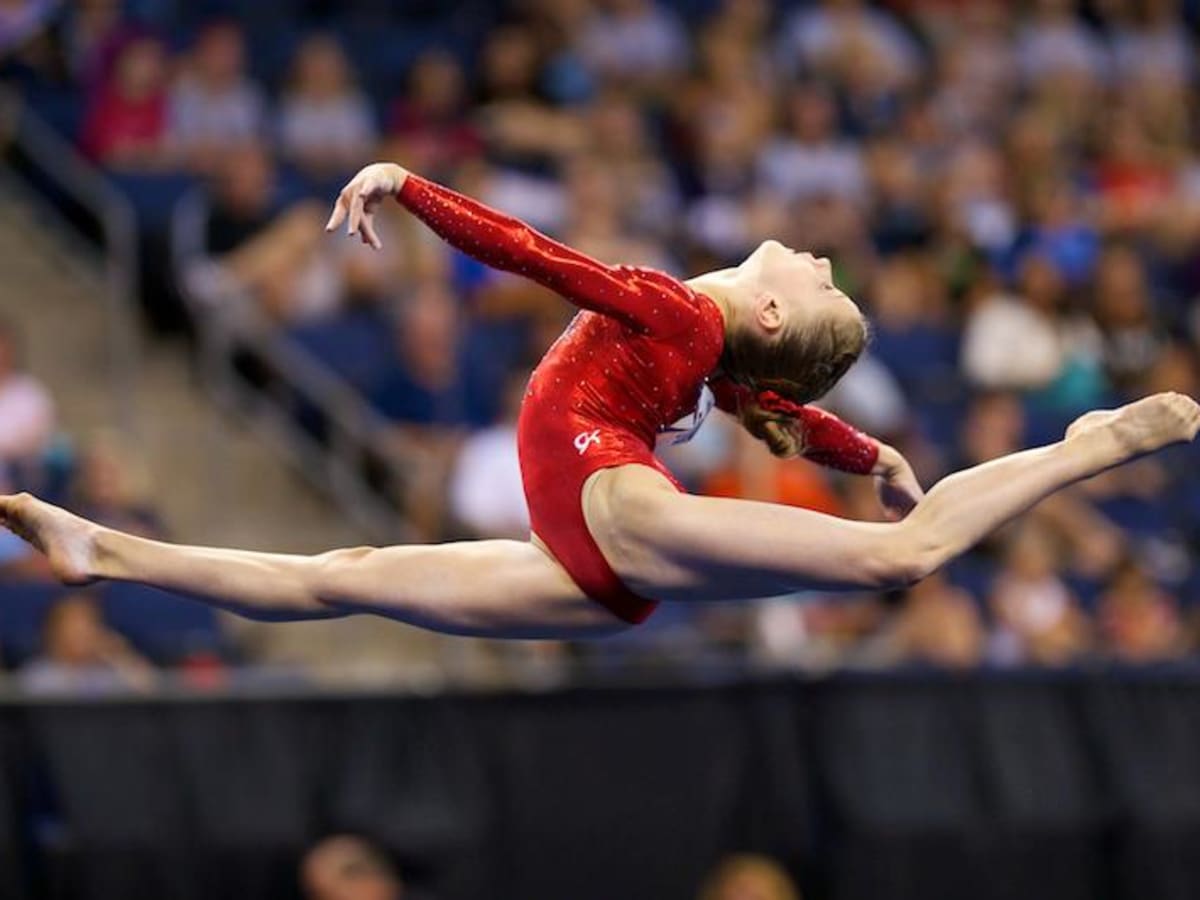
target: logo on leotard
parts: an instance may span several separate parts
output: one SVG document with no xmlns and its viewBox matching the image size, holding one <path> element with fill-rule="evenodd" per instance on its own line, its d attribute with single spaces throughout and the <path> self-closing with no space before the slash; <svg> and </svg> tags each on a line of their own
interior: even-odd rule
<svg viewBox="0 0 1200 900">
<path fill-rule="evenodd" d="M 592 444 L 599 445 L 600 441 L 600 431 L 598 429 L 588 432 L 582 432 L 575 437 L 573 443 L 581 456 Z"/>
</svg>

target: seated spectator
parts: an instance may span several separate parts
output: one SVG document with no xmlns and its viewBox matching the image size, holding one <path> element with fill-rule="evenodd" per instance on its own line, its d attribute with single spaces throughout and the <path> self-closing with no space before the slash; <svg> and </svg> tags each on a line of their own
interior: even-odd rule
<svg viewBox="0 0 1200 900">
<path fill-rule="evenodd" d="M 445 492 L 452 465 L 466 427 L 487 422 L 479 407 L 484 385 L 479 384 L 481 359 L 464 352 L 464 327 L 457 300 L 443 283 L 425 280 L 401 304 L 396 322 L 394 355 L 366 391 L 369 401 L 391 425 L 386 440 L 404 477 L 402 504 L 424 534 L 437 535 L 442 531 L 445 508 Z"/>
<path fill-rule="evenodd" d="M 1019 237 L 1014 258 L 1018 262 L 1028 256 L 1043 256 L 1059 271 L 1070 288 L 1082 287 L 1091 276 L 1101 251 L 1100 234 L 1078 186 L 1062 176 L 1062 172 L 1048 171 L 1043 180 L 1031 180 L 1026 186 L 1025 201 L 1028 207 L 1030 222 Z M 1054 152 L 1063 153 L 1059 146 Z"/>
<path fill-rule="evenodd" d="M 588 108 L 587 113 L 591 153 L 603 162 L 618 180 L 620 187 L 617 198 L 621 208 L 621 219 L 635 234 L 665 237 L 674 229 L 681 203 L 675 178 L 654 147 L 642 112 L 629 96 L 615 92 L 607 92 Z"/>
<path fill-rule="evenodd" d="M 121 33 L 123 25 L 122 18 L 123 13 L 121 0 L 77 0 L 70 8 L 62 27 L 62 43 L 66 66 L 72 77 L 88 91 L 94 90 L 103 80 L 103 73 L 116 40 Z"/>
<path fill-rule="evenodd" d="M 454 465 L 449 484 L 450 514 L 477 538 L 527 538 L 529 533 L 529 517 L 520 470 L 517 448 L 516 420 L 526 387 L 527 376 L 524 370 L 511 374 L 505 392 L 502 416 L 495 424 L 474 432 L 464 440 Z"/>
<path fill-rule="evenodd" d="M 866 149 L 866 163 L 872 206 L 868 225 L 873 245 L 883 256 L 921 248 L 929 243 L 933 226 L 930 198 L 932 185 L 913 146 L 898 138 L 888 136 L 872 141 Z"/>
<path fill-rule="evenodd" d="M 258 301 L 260 307 L 274 323 L 289 325 L 326 318 L 342 309 L 345 291 L 341 268 L 344 261 L 339 255 L 339 248 L 325 237 L 322 228 L 320 206 L 312 201 L 294 205 L 273 221 L 269 227 L 224 256 L 221 261 L 236 283 Z"/>
<path fill-rule="evenodd" d="M 239 26 L 229 19 L 208 24 L 202 29 L 189 55 L 185 69 L 171 89 L 169 100 L 170 139 L 185 164 L 194 170 L 205 172 L 218 169 L 224 155 L 244 145 L 257 142 L 264 134 L 265 101 L 261 89 L 246 75 L 244 38 Z"/>
<path fill-rule="evenodd" d="M 787 201 L 805 199 L 817 194 L 835 194 L 856 202 L 864 202 L 866 198 L 866 175 L 860 150 L 856 144 L 838 137 L 837 112 L 829 89 L 813 84 L 793 88 L 786 102 L 784 134 L 766 143 L 758 156 L 763 187 Z"/>
<path fill-rule="evenodd" d="M 1010 541 L 1003 566 L 995 582 L 989 601 L 995 625 L 988 657 L 997 664 L 1065 665 L 1079 659 L 1091 646 L 1091 627 L 1076 598 L 1059 575 L 1057 549 L 1046 532 L 1032 523 L 1024 523 Z"/>
<path fill-rule="evenodd" d="M 987 641 L 986 631 L 979 610 L 970 594 L 950 584 L 939 571 L 908 590 L 904 606 L 878 637 L 867 639 L 863 661 L 888 664 L 911 662 L 953 669 L 973 668 L 982 661 Z"/>
<path fill-rule="evenodd" d="M 338 179 L 369 156 L 377 136 L 373 113 L 366 98 L 354 83 L 353 73 L 339 43 L 329 36 L 314 36 L 305 41 L 299 49 L 281 99 L 278 124 L 280 147 L 283 157 L 319 185 Z"/>
<path fill-rule="evenodd" d="M 566 243 L 602 261 L 613 264 L 634 265 L 667 270 L 672 267 L 665 248 L 653 239 L 635 236 L 625 225 L 626 208 L 622 201 L 623 185 L 616 170 L 596 156 L 574 158 L 566 167 L 564 181 L 568 203 L 568 218 L 563 232 Z"/>
<path fill-rule="evenodd" d="M 1098 623 L 1105 650 L 1118 660 L 1133 663 L 1157 662 L 1178 658 L 1187 652 L 1186 638 L 1177 600 L 1154 582 L 1143 568 L 1130 559 L 1118 572 L 1101 598 L 1098 611 Z"/>
<path fill-rule="evenodd" d="M 18 333 L 11 323 L 0 320 L 0 468 L 18 476 L 32 474 L 42 453 L 47 449 L 56 429 L 56 414 L 53 401 L 48 391 L 41 382 L 22 368 Z"/>
<path fill-rule="evenodd" d="M 983 140 L 965 140 L 952 151 L 947 164 L 946 178 L 941 187 L 942 197 L 954 226 L 968 238 L 972 246 L 994 256 L 1005 253 L 1014 242 L 1018 226 L 1017 213 L 1013 206 L 1005 159 L 997 148 Z"/>
<path fill-rule="evenodd" d="M 1111 61 L 1107 51 L 1097 35 L 1074 14 L 1074 4 L 1069 0 L 1038 0 L 1033 5 L 1033 14 L 1022 26 L 1016 46 L 1022 75 L 1029 81 L 1038 81 L 1059 77 L 1070 76 L 1099 81 L 1106 75 Z"/>
<path fill-rule="evenodd" d="M 98 89 L 85 118 L 80 143 L 84 153 L 104 167 L 127 172 L 155 172 L 169 168 L 174 163 L 168 148 L 167 82 L 168 62 L 165 48 L 158 39 L 144 34 L 130 38 L 115 56 L 108 76 Z"/>
<path fill-rule="evenodd" d="M 480 51 L 475 99 L 477 104 L 475 119 L 486 143 L 488 156 L 498 167 L 491 179 L 495 193 L 505 197 L 508 191 L 552 195 L 557 186 L 545 174 L 552 171 L 562 157 L 579 152 L 587 147 L 587 132 L 581 117 L 572 111 L 558 109 L 546 103 L 539 88 L 543 61 L 538 36 L 529 26 L 507 24 L 488 32 Z M 536 195 L 528 204 L 505 202 L 500 207 L 540 227 L 554 228 L 556 215 L 538 212 Z"/>
<path fill-rule="evenodd" d="M 84 695 L 147 690 L 154 686 L 156 678 L 154 667 L 129 646 L 125 639 L 106 625 L 96 600 L 84 593 L 72 593 L 59 600 L 47 613 L 43 628 L 41 653 L 18 671 L 20 685 L 30 693 Z"/>
<path fill-rule="evenodd" d="M 13 325 L 0 320 L 0 476 L 25 486 L 36 479 L 41 465 L 41 457 L 53 437 L 56 424 L 54 401 L 46 387 L 36 378 L 23 370 L 20 355 L 19 337 Z"/>
<path fill-rule="evenodd" d="M 1096 187 L 1102 207 L 1100 212 L 1101 220 L 1109 233 L 1121 234 L 1153 224 L 1174 190 L 1174 159 L 1153 141 L 1139 117 L 1139 111 L 1131 108 L 1118 108 L 1111 113 L 1104 132 L 1104 149 L 1095 169 Z"/>
<path fill-rule="evenodd" d="M 226 306 L 243 296 L 254 299 L 271 320 L 281 323 L 294 323 L 321 318 L 341 309 L 344 297 L 342 246 L 323 234 L 320 204 L 305 201 L 281 209 L 273 161 L 261 146 L 248 145 L 230 152 L 222 164 L 208 203 L 196 196 L 180 206 L 175 222 L 177 245 L 183 249 L 185 274 L 193 294 L 216 307 Z"/>
<path fill-rule="evenodd" d="M 398 157 L 410 169 L 434 178 L 451 171 L 464 161 L 478 156 L 484 150 L 481 135 L 468 116 L 465 75 L 459 62 L 447 52 L 434 50 L 422 54 L 414 63 L 408 77 L 408 91 L 394 101 L 388 115 L 387 130 Z"/>
<path fill-rule="evenodd" d="M 406 887 L 398 871 L 383 852 L 364 839 L 346 834 L 324 839 L 308 850 L 300 865 L 300 885 L 305 900 L 410 900 L 418 900 Z"/>
<path fill-rule="evenodd" d="M 1018 451 L 1024 444 L 1024 436 L 1026 425 L 1023 409 L 1018 399 L 1012 394 L 997 392 L 978 395 L 974 398 L 962 420 L 960 430 L 959 464 L 955 468 L 972 466 Z"/>
<path fill-rule="evenodd" d="M 874 332 L 871 351 L 899 381 L 910 397 L 926 399 L 945 389 L 956 373 L 959 335 L 950 314 L 945 291 L 925 257 L 917 254 L 906 254 L 892 257 L 882 263 L 875 272 L 865 297 L 869 305 Z"/>
<path fill-rule="evenodd" d="M 471 399 L 468 395 L 469 385 L 460 364 L 463 323 L 457 299 L 442 282 L 428 280 L 417 285 L 412 294 L 400 302 L 396 324 L 395 354 L 388 367 L 369 392 L 372 403 L 382 415 L 400 425 L 458 428 L 472 423 Z"/>
<path fill-rule="evenodd" d="M 781 67 L 791 73 L 806 71 L 841 82 L 852 80 L 855 66 L 870 58 L 879 69 L 882 82 L 891 87 L 904 86 L 916 77 L 921 60 L 917 45 L 890 13 L 860 0 L 824 0 L 819 4 L 813 4 L 799 10 L 785 23 L 777 50 Z"/>
<path fill-rule="evenodd" d="M 76 512 L 101 524 L 145 537 L 160 538 L 166 536 L 163 523 L 149 502 L 150 493 L 147 474 L 139 454 L 114 432 L 96 434 L 85 444 L 78 458 L 71 490 L 71 505 Z"/>
<path fill-rule="evenodd" d="M 1136 4 L 1117 4 L 1111 7 L 1110 15 L 1114 18 L 1112 43 L 1115 65 L 1119 78 L 1131 80 L 1152 77 L 1168 79 L 1182 83 L 1187 81 L 1196 71 L 1196 53 L 1183 20 L 1179 15 L 1179 3 L 1159 1 Z"/>
<path fill-rule="evenodd" d="M 1117 245 L 1106 250 L 1097 266 L 1094 291 L 1096 316 L 1103 338 L 1103 357 L 1106 370 L 1114 385 L 1124 391 L 1132 391 L 1137 383 L 1151 371 L 1164 349 L 1164 336 L 1155 318 L 1144 264 L 1133 248 Z"/>
<path fill-rule="evenodd" d="M 278 199 L 278 180 L 274 162 L 263 145 L 248 145 L 234 150 L 223 158 L 211 184 L 208 206 L 203 210 L 202 233 L 196 236 L 202 250 L 210 255 L 219 256 L 235 249 L 267 228 L 281 211 Z"/>
<path fill-rule="evenodd" d="M 771 858 L 754 854 L 736 854 L 727 857 L 720 862 L 707 878 L 699 891 L 698 900 L 800 900 L 800 893 L 783 867 Z"/>
<path fill-rule="evenodd" d="M 580 38 L 581 56 L 590 69 L 599 77 L 649 89 L 661 84 L 664 77 L 682 71 L 688 60 L 688 40 L 681 24 L 672 12 L 658 5 L 652 0 L 606 0 L 591 20 L 586 23 Z"/>
<path fill-rule="evenodd" d="M 962 351 L 962 369 L 967 378 L 977 386 L 993 390 L 1031 390 L 1047 387 L 1057 378 L 1064 366 L 1063 351 L 1057 332 L 1056 322 L 1052 315 L 1020 293 L 994 292 L 983 297 L 972 309 L 965 324 Z M 1024 272 L 1048 264 L 1031 257 L 1025 262 Z"/>
</svg>

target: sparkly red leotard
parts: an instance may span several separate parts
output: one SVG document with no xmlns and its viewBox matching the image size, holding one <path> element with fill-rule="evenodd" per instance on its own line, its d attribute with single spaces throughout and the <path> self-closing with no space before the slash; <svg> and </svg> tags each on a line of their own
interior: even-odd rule
<svg viewBox="0 0 1200 900">
<path fill-rule="evenodd" d="M 658 432 L 695 409 L 706 379 L 716 370 L 724 342 L 724 321 L 716 304 L 667 274 L 649 269 L 606 265 L 548 238 L 525 224 L 451 190 L 410 174 L 397 196 L 401 203 L 449 243 L 487 265 L 526 276 L 584 308 L 533 371 L 518 422 L 519 455 L 532 528 L 582 590 L 627 622 L 642 622 L 657 604 L 633 593 L 620 581 L 588 530 L 582 506 L 582 489 L 588 477 L 597 470 L 634 463 L 649 466 L 680 486 L 653 454 Z M 816 427 L 805 446 L 825 464 L 854 471 L 870 471 L 878 451 L 874 442 L 828 414 L 790 404 L 785 411 L 803 423 L 810 414 Z"/>
</svg>

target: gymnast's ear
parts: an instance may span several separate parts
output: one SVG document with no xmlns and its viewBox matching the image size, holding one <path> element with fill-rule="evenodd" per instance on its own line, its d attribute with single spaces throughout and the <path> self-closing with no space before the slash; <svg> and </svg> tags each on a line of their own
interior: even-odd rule
<svg viewBox="0 0 1200 900">
<path fill-rule="evenodd" d="M 774 335 L 782 329 L 785 323 L 785 315 L 781 302 L 774 294 L 765 291 L 758 294 L 754 300 L 754 316 L 757 323 L 767 334 Z"/>
</svg>

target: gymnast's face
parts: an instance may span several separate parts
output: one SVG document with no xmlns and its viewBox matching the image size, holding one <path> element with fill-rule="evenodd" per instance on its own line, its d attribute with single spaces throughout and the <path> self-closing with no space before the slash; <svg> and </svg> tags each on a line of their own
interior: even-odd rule
<svg viewBox="0 0 1200 900">
<path fill-rule="evenodd" d="M 818 318 L 836 317 L 859 321 L 862 315 L 855 303 L 834 284 L 831 263 L 827 258 L 819 258 L 808 252 L 795 251 L 775 240 L 766 240 L 737 269 L 750 287 L 753 300 L 753 322 L 765 333 L 774 334 L 786 328 L 804 328 Z"/>
</svg>

